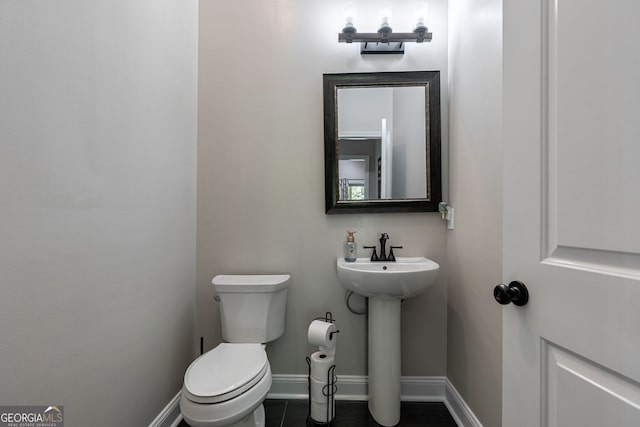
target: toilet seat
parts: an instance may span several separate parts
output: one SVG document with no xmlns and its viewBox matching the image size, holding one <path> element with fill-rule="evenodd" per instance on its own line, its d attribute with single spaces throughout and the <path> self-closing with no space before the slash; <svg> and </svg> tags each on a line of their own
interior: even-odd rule
<svg viewBox="0 0 640 427">
<path fill-rule="evenodd" d="M 262 379 L 269 369 L 267 356 L 262 344 L 246 343 L 221 343 L 217 347 L 202 355 L 191 364 L 185 374 L 183 391 L 188 399 L 194 402 L 206 404 L 223 402 L 237 397 L 253 387 Z"/>
<path fill-rule="evenodd" d="M 252 413 L 259 418 L 259 414 L 255 414 L 268 394 L 272 384 L 271 371 L 267 363 L 267 372 L 257 384 L 238 397 L 220 403 L 208 404 L 197 403 L 189 399 L 183 389 L 182 395 L 180 399 L 180 409 L 184 419 L 191 427 L 226 427 L 238 423 L 247 418 Z M 257 423 L 254 426 L 264 426 L 264 423 Z"/>
</svg>

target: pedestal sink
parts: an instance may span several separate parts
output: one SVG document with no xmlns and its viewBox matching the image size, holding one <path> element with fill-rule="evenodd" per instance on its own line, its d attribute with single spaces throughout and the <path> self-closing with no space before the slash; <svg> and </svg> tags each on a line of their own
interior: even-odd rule
<svg viewBox="0 0 640 427">
<path fill-rule="evenodd" d="M 395 426 L 400 420 L 401 337 L 401 300 L 418 295 L 428 288 L 433 282 L 438 273 L 439 265 L 433 261 L 423 257 L 398 257 L 395 262 L 372 262 L 366 258 L 359 258 L 354 262 L 347 262 L 340 257 L 337 261 L 337 273 L 342 284 L 348 289 L 358 294 L 369 298 L 368 322 L 369 394 L 369 410 L 375 421 L 384 426 Z"/>
</svg>

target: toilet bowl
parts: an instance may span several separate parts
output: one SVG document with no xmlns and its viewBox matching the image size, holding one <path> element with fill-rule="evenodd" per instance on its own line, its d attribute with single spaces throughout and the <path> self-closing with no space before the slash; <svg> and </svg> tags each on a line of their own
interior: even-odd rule
<svg viewBox="0 0 640 427">
<path fill-rule="evenodd" d="M 264 427 L 265 421 L 263 402 L 269 391 L 272 382 L 271 369 L 268 361 L 264 343 L 276 340 L 284 331 L 284 312 L 287 288 L 290 281 L 290 275 L 230 276 L 215 276 L 212 282 L 220 299 L 221 322 L 223 337 L 227 342 L 222 343 L 193 361 L 186 371 L 180 402 L 180 407 L 184 420 L 193 427 Z"/>
<path fill-rule="evenodd" d="M 192 363 L 186 372 L 180 406 L 186 422 L 193 427 L 244 426 L 256 427 L 264 424 L 264 412 L 262 405 L 271 385 L 271 372 L 264 347 L 260 344 L 237 344 L 223 343 L 201 356 Z"/>
</svg>

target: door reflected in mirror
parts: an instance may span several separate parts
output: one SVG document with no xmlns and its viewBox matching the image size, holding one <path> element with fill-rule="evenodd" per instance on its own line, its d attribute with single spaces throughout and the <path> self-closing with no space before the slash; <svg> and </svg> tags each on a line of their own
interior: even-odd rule
<svg viewBox="0 0 640 427">
<path fill-rule="evenodd" d="M 332 213 L 432 211 L 437 211 L 441 196 L 439 71 L 421 71 L 417 72 L 402 72 L 331 74 L 324 74 L 325 138 L 325 170 L 326 212 Z"/>
</svg>

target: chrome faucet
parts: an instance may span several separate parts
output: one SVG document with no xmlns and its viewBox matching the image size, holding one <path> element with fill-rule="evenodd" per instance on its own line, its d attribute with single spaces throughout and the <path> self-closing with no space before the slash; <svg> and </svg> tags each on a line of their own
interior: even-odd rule
<svg viewBox="0 0 640 427">
<path fill-rule="evenodd" d="M 401 249 L 403 246 L 390 246 L 390 250 L 387 256 L 386 249 L 386 243 L 389 238 L 388 233 L 382 233 L 380 240 L 380 257 L 377 253 L 375 246 L 363 246 L 363 248 L 368 249 L 373 249 L 370 261 L 375 262 L 381 261 L 383 262 L 387 261 L 395 263 L 396 259 L 392 249 Z"/>
</svg>

